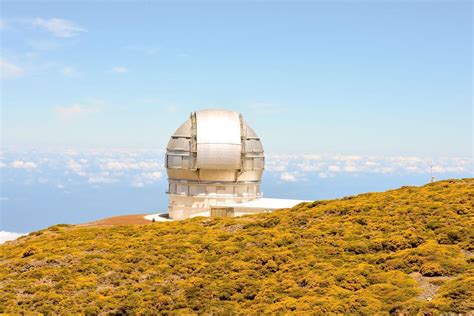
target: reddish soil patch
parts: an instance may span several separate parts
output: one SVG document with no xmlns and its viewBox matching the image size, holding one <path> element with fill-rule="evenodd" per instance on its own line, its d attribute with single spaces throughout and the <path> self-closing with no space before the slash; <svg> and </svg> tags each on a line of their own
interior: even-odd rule
<svg viewBox="0 0 474 316">
<path fill-rule="evenodd" d="M 150 214 L 136 214 L 134 215 L 127 215 L 111 217 L 103 219 L 93 222 L 76 225 L 79 226 L 99 226 L 120 225 L 125 225 L 146 224 L 150 224 L 153 222 L 148 220 L 147 220 L 143 217 Z"/>
</svg>

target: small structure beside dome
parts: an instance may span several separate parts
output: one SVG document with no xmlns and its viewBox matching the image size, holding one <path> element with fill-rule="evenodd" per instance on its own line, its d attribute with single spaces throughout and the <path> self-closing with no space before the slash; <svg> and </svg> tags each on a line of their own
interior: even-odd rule
<svg viewBox="0 0 474 316">
<path fill-rule="evenodd" d="M 246 123 L 240 113 L 227 110 L 203 110 L 191 113 L 190 118 L 180 126 L 172 136 L 167 147 L 165 165 L 168 174 L 169 218 L 179 220 L 197 216 L 232 216 L 250 213 L 268 212 L 280 208 L 287 208 L 306 201 L 294 200 L 279 200 L 283 203 L 278 203 L 278 199 L 262 199 L 260 185 L 265 163 L 264 150 L 260 139 L 257 135 Z"/>
</svg>

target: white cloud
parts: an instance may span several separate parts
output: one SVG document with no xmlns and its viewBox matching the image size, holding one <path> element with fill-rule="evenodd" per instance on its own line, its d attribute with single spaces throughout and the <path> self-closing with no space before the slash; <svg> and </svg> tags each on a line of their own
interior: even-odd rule
<svg viewBox="0 0 474 316">
<path fill-rule="evenodd" d="M 277 172 L 282 172 L 286 170 L 287 164 L 282 163 L 274 164 L 268 164 L 267 162 L 266 170 L 270 171 L 270 172 L 274 171 Z"/>
<path fill-rule="evenodd" d="M 334 177 L 334 174 L 325 172 L 322 172 L 318 173 L 318 176 L 321 178 L 327 178 Z"/>
<path fill-rule="evenodd" d="M 466 169 L 461 166 L 433 166 L 433 172 L 438 173 L 449 173 L 454 172 L 452 173 L 462 172 Z"/>
<path fill-rule="evenodd" d="M 36 163 L 28 161 L 16 160 L 11 163 L 11 167 L 17 169 L 21 169 L 30 170 L 35 169 L 39 166 Z"/>
<path fill-rule="evenodd" d="M 352 165 L 346 165 L 343 170 L 347 172 L 352 173 L 359 171 L 360 170 L 356 167 L 358 166 Z"/>
<path fill-rule="evenodd" d="M 162 173 L 158 171 L 157 172 L 147 173 L 143 173 L 142 176 L 145 180 L 152 181 L 154 182 L 157 181 L 161 180 L 162 176 Z"/>
<path fill-rule="evenodd" d="M 26 235 L 27 234 L 18 233 L 14 232 L 0 231 L 0 244 L 2 244 L 8 241 L 14 240 L 22 236 Z"/>
<path fill-rule="evenodd" d="M 380 165 L 379 164 L 379 163 L 372 161 L 366 161 L 364 162 L 365 166 L 371 167 Z"/>
<path fill-rule="evenodd" d="M 299 169 L 306 172 L 312 172 L 319 171 L 323 169 L 324 164 L 319 162 L 318 163 L 314 163 L 310 161 L 303 161 L 303 162 L 298 164 Z"/>
<path fill-rule="evenodd" d="M 131 185 L 134 187 L 140 188 L 145 186 L 146 185 L 152 184 L 158 182 L 162 179 L 162 173 L 160 172 L 153 172 L 151 173 L 143 173 L 133 178 Z"/>
<path fill-rule="evenodd" d="M 268 154 L 267 157 L 265 164 L 265 169 L 270 172 L 281 172 L 286 171 L 288 165 L 294 158 L 293 156 L 285 155 L 272 154 Z"/>
<path fill-rule="evenodd" d="M 43 29 L 51 33 L 56 37 L 67 38 L 73 37 L 83 32 L 87 32 L 87 30 L 81 27 L 75 25 L 71 22 L 67 20 L 57 18 L 45 19 L 40 18 L 36 18 L 31 21 L 31 24 L 34 26 Z"/>
<path fill-rule="evenodd" d="M 338 161 L 343 161 L 347 162 L 356 161 L 363 159 L 363 157 L 362 156 L 354 155 L 336 155 L 331 158 Z"/>
<path fill-rule="evenodd" d="M 134 187 L 139 188 L 141 188 L 145 186 L 145 184 L 144 183 L 140 181 L 134 180 L 131 185 Z"/>
<path fill-rule="evenodd" d="M 62 68 L 61 67 L 60 72 L 61 74 L 67 77 L 74 78 L 78 77 L 82 74 L 81 73 L 77 71 L 74 67 L 67 66 Z"/>
<path fill-rule="evenodd" d="M 92 176 L 88 178 L 88 183 L 95 184 L 109 184 L 117 182 L 117 180 L 106 176 L 102 176 L 98 175 L 100 176 Z"/>
<path fill-rule="evenodd" d="M 156 162 L 151 162 L 143 161 L 139 162 L 131 161 L 110 161 L 102 165 L 102 169 L 109 170 L 144 170 L 161 169 L 163 168 L 162 164 L 160 164 Z"/>
<path fill-rule="evenodd" d="M 54 109 L 59 118 L 63 120 L 70 120 L 82 118 L 86 117 L 94 113 L 99 112 L 102 102 L 97 102 L 93 105 L 74 104 L 69 106 L 59 106 Z"/>
<path fill-rule="evenodd" d="M 285 171 L 287 167 L 287 165 L 281 164 L 279 165 L 273 166 L 273 170 L 276 171 Z"/>
<path fill-rule="evenodd" d="M 298 178 L 293 174 L 288 172 L 284 172 L 280 174 L 280 180 L 286 182 L 297 182 L 298 180 Z"/>
<path fill-rule="evenodd" d="M 379 168 L 374 169 L 370 172 L 375 173 L 377 173 L 386 174 L 395 172 L 395 168 L 391 167 L 381 167 Z"/>
<path fill-rule="evenodd" d="M 328 168 L 329 171 L 334 172 L 338 172 L 342 169 L 338 166 L 336 165 L 330 165 Z"/>
<path fill-rule="evenodd" d="M 67 169 L 71 170 L 75 173 L 80 176 L 84 176 L 88 175 L 83 171 L 84 165 L 72 159 L 70 159 L 67 164 Z"/>
<path fill-rule="evenodd" d="M 323 157 L 321 155 L 313 154 L 304 154 L 303 157 L 304 160 L 323 160 Z"/>
<path fill-rule="evenodd" d="M 20 77 L 24 75 L 25 71 L 22 67 L 19 66 L 6 61 L 7 60 L 1 59 L 0 60 L 0 75 L 2 79 L 11 79 Z"/>
<path fill-rule="evenodd" d="M 124 73 L 128 72 L 128 68 L 123 66 L 114 66 L 116 67 L 112 67 L 111 71 L 115 73 Z"/>
</svg>

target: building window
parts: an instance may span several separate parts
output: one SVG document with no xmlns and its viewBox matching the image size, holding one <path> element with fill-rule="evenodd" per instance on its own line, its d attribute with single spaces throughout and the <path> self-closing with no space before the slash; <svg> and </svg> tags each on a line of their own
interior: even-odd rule
<svg viewBox="0 0 474 316">
<path fill-rule="evenodd" d="M 189 169 L 190 167 L 190 157 L 188 156 L 183 156 L 182 159 L 182 163 L 181 167 L 184 169 Z"/>
<path fill-rule="evenodd" d="M 188 193 L 188 186 L 186 185 L 178 184 L 177 187 L 177 194 L 183 195 L 187 195 Z"/>
<path fill-rule="evenodd" d="M 182 168 L 182 157 L 180 156 L 168 155 L 167 158 L 167 167 L 172 168 Z"/>
<path fill-rule="evenodd" d="M 249 194 L 254 195 L 257 193 L 257 189 L 255 185 L 251 185 L 253 186 L 249 186 Z"/>
<path fill-rule="evenodd" d="M 264 165 L 264 161 L 263 158 L 256 157 L 255 159 L 254 157 L 253 170 L 259 170 L 263 169 Z"/>
<path fill-rule="evenodd" d="M 206 186 L 206 194 L 216 194 L 216 186 Z"/>
<path fill-rule="evenodd" d="M 244 195 L 244 193 L 247 193 L 247 186 L 244 186 L 240 185 L 235 187 L 235 191 L 234 191 L 236 195 Z"/>
<path fill-rule="evenodd" d="M 191 185 L 189 189 L 189 194 L 193 196 L 198 195 L 204 195 L 206 194 L 204 186 L 196 185 Z"/>
<path fill-rule="evenodd" d="M 176 192 L 176 184 L 174 183 L 170 183 L 169 186 L 169 191 L 171 194 L 175 194 Z"/>
<path fill-rule="evenodd" d="M 217 186 L 217 194 L 221 195 L 226 194 L 226 187 L 224 186 Z"/>
</svg>

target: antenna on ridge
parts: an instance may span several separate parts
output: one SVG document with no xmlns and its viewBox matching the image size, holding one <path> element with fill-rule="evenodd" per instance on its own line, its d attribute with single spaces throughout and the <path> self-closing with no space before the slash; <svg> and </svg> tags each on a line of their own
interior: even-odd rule
<svg viewBox="0 0 474 316">
<path fill-rule="evenodd" d="M 435 177 L 433 175 L 433 160 L 431 160 L 430 173 L 430 183 L 433 183 L 435 181 Z"/>
</svg>

